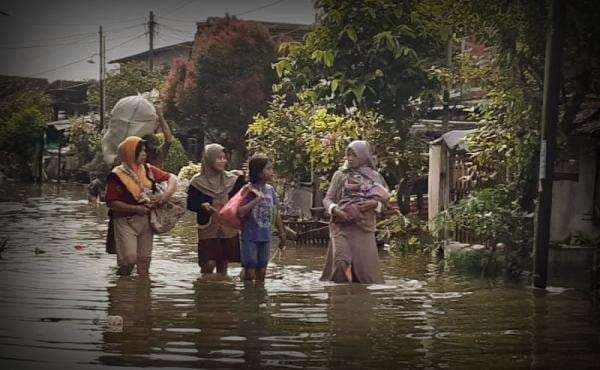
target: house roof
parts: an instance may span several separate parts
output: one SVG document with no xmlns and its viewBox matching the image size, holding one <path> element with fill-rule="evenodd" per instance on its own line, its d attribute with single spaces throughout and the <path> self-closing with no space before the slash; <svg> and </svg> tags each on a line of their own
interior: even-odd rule
<svg viewBox="0 0 600 370">
<path fill-rule="evenodd" d="M 272 37 L 276 38 L 285 36 L 300 42 L 305 34 L 312 29 L 313 25 L 292 23 L 274 22 L 251 20 L 244 20 L 250 22 L 259 23 L 268 29 Z M 208 27 L 217 22 L 224 19 L 224 17 L 210 17 L 204 22 L 197 22 L 197 28 L 199 32 L 204 28 Z"/>
<path fill-rule="evenodd" d="M 477 130 L 453 130 L 444 134 L 440 137 L 429 144 L 432 145 L 439 145 L 443 142 L 449 149 L 454 150 L 468 150 L 465 141 L 466 137 L 471 133 L 475 132 Z"/>
<path fill-rule="evenodd" d="M 19 92 L 28 91 L 45 91 L 49 84 L 48 80 L 44 78 L 35 78 L 16 76 L 0 75 L 0 105 L 7 100 L 7 98 Z"/>
<path fill-rule="evenodd" d="M 468 130 L 476 128 L 480 123 L 473 121 L 466 121 L 450 120 L 448 123 L 448 127 L 444 130 L 443 121 L 439 119 L 420 119 L 414 124 L 410 127 L 409 132 L 412 135 L 424 135 L 433 138 L 439 136 L 445 132 L 449 129 Z"/>
<path fill-rule="evenodd" d="M 192 47 L 193 41 L 188 41 L 179 43 L 158 48 L 154 49 L 154 54 L 169 51 L 175 49 L 184 49 L 187 51 Z M 140 59 L 148 58 L 149 54 L 149 51 L 145 51 L 140 53 L 116 59 L 111 60 L 108 62 L 109 64 L 118 63 L 124 63 Z"/>
<path fill-rule="evenodd" d="M 53 127 L 58 131 L 63 131 L 71 128 L 71 123 L 69 119 L 64 119 L 62 120 L 47 122 L 46 125 L 48 127 Z"/>
<path fill-rule="evenodd" d="M 312 25 L 290 23 L 274 22 L 256 21 L 250 20 L 249 22 L 259 23 L 267 28 L 273 37 L 287 37 L 297 41 L 301 41 L 303 37 L 312 27 Z M 192 46 L 194 41 L 187 41 L 154 49 L 155 54 L 168 51 L 175 49 L 185 49 L 187 52 Z M 119 63 L 124 63 L 136 60 L 147 59 L 149 55 L 149 50 L 136 54 L 116 59 L 110 60 L 108 64 Z M 205 22 L 197 22 L 197 32 L 201 32 L 201 30 L 212 25 L 222 19 L 225 19 L 222 17 L 209 17 Z"/>
</svg>

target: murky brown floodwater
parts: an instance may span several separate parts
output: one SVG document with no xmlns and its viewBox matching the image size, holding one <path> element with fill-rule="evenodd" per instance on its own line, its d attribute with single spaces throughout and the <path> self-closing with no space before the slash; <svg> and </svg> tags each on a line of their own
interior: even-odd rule
<svg viewBox="0 0 600 370">
<path fill-rule="evenodd" d="M 326 285 L 318 281 L 326 250 L 315 247 L 289 247 L 270 269 L 270 277 L 263 287 L 246 285 L 235 278 L 240 267 L 231 268 L 227 279 L 202 279 L 196 266 L 195 229 L 190 216 L 170 236 L 156 237 L 150 283 L 135 278 L 117 278 L 114 273 L 114 256 L 103 253 L 107 209 L 88 207 L 83 186 L 47 184 L 41 187 L 5 185 L 0 196 L 0 237 L 9 239 L 9 249 L 0 261 L 0 368 L 5 369 L 81 369 L 129 366 L 152 368 L 382 368 L 591 368 L 600 366 L 600 323 L 588 300 L 578 292 L 555 289 L 548 292 L 533 291 L 530 287 L 462 277 L 446 270 L 431 257 L 422 255 L 394 256 L 384 252 L 382 256 L 387 284 L 376 286 Z M 114 332 L 106 323 L 107 314 L 124 317 L 123 332 Z M 36 255 L 36 247 L 47 252 Z"/>
</svg>

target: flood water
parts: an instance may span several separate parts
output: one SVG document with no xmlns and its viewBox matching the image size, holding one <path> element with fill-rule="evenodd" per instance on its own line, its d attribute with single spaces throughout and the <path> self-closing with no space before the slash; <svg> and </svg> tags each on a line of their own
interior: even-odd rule
<svg viewBox="0 0 600 370">
<path fill-rule="evenodd" d="M 195 229 L 191 214 L 169 236 L 156 236 L 150 280 L 115 277 L 115 256 L 105 254 L 106 208 L 88 206 L 84 186 L 48 184 L 41 186 L 4 185 L 0 197 L 0 237 L 9 239 L 8 249 L 0 261 L 0 369 L 88 369 L 122 367 L 167 368 L 308 368 L 323 369 L 378 368 L 470 369 L 555 368 L 575 369 L 600 367 L 600 324 L 598 314 L 583 293 L 555 288 L 541 292 L 526 285 L 507 284 L 501 280 L 484 280 L 455 274 L 432 256 L 419 254 L 396 255 L 392 252 L 380 252 L 387 284 L 370 286 L 329 284 L 318 281 L 324 260 L 324 247 L 290 246 L 273 262 L 264 287 L 238 281 L 239 265 L 231 266 L 228 278 L 201 278 L 196 262 Z M 122 316 L 123 327 L 107 323 L 107 316 Z"/>
</svg>

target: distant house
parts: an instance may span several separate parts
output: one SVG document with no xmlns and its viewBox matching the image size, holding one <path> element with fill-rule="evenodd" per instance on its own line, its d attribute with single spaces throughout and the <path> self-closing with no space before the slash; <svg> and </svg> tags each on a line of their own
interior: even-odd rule
<svg viewBox="0 0 600 370">
<path fill-rule="evenodd" d="M 578 234 L 593 236 L 600 236 L 600 101 L 586 103 L 575 119 L 576 128 L 569 134 L 567 147 L 561 151 L 554 167 L 553 193 L 550 238 L 552 242 L 570 242 L 570 238 Z M 469 150 L 464 144 L 466 137 L 474 130 L 452 130 L 430 143 L 429 158 L 428 193 L 429 219 L 434 218 L 438 213 L 459 200 L 469 192 L 467 164 Z"/>
<path fill-rule="evenodd" d="M 193 41 L 187 41 L 155 49 L 154 50 L 154 66 L 159 69 L 167 71 L 170 67 L 173 60 L 178 58 L 189 59 L 191 54 Z M 145 51 L 143 52 L 109 61 L 110 64 L 118 63 L 120 64 L 133 62 L 142 63 L 147 63 L 149 60 L 149 51 Z"/>
<path fill-rule="evenodd" d="M 46 91 L 50 98 L 53 109 L 54 119 L 57 120 L 61 118 L 61 116 L 77 116 L 88 113 L 90 108 L 87 99 L 88 82 L 82 81 L 78 81 L 56 80 L 48 85 Z"/>
<path fill-rule="evenodd" d="M 154 66 L 165 71 L 169 69 L 173 60 L 180 58 L 188 60 L 191 56 L 191 52 L 193 47 L 193 41 L 187 41 L 154 49 Z M 287 41 L 301 41 L 304 35 L 311 29 L 312 25 L 273 22 L 251 21 L 258 23 L 266 27 L 269 31 L 272 37 L 276 42 Z M 117 63 L 141 62 L 146 64 L 149 60 L 149 50 L 144 52 L 108 61 L 112 64 Z M 223 19 L 222 17 L 209 17 L 206 21 L 197 23 L 196 37 L 217 22 Z"/>
<path fill-rule="evenodd" d="M 567 148 L 558 159 L 555 165 L 551 226 L 550 238 L 554 241 L 564 241 L 578 233 L 586 235 L 600 235 L 600 100 L 593 102 L 586 102 L 574 121 L 577 128 L 569 135 Z"/>
<path fill-rule="evenodd" d="M 267 28 L 273 40 L 277 42 L 288 41 L 302 41 L 304 35 L 312 29 L 312 25 L 276 22 L 256 21 L 248 21 L 251 22 L 257 23 Z M 224 19 L 223 17 L 210 17 L 204 22 L 198 22 L 196 36 L 200 34 L 205 30 L 214 24 Z"/>
<path fill-rule="evenodd" d="M 0 75 L 0 105 L 9 100 L 7 99 L 19 92 L 30 91 L 38 91 L 43 92 L 49 84 L 48 80 L 43 78 L 35 78 L 15 76 Z"/>
<path fill-rule="evenodd" d="M 46 79 L 15 76 L 0 76 L 0 104 L 9 101 L 9 97 L 21 92 L 42 92 L 47 94 L 50 99 L 50 103 L 52 107 L 54 120 L 58 120 L 68 116 L 85 114 L 89 112 L 89 106 L 87 100 L 87 96 L 88 82 L 82 81 L 77 81 L 57 80 L 51 83 Z"/>
<path fill-rule="evenodd" d="M 431 142 L 429 148 L 428 199 L 428 218 L 431 220 L 440 212 L 448 208 L 448 206 L 462 198 L 468 190 L 463 181 L 464 177 L 467 173 L 465 164 L 468 152 L 465 142 L 467 136 L 476 131 L 472 129 L 465 130 L 453 130 L 445 133 L 437 139 Z"/>
</svg>

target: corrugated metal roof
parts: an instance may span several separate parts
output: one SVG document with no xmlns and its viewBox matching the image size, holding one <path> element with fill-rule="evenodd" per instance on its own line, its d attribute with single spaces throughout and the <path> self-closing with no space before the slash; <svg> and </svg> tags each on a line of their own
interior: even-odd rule
<svg viewBox="0 0 600 370">
<path fill-rule="evenodd" d="M 49 122 L 45 123 L 47 127 L 53 126 L 57 131 L 62 131 L 70 128 L 71 127 L 71 123 L 69 119 L 63 119 L 65 120 L 61 120 Z"/>
<path fill-rule="evenodd" d="M 441 144 L 439 143 L 444 142 L 447 147 L 452 150 L 467 150 L 467 147 L 465 143 L 465 138 L 471 133 L 475 132 L 477 130 L 454 130 L 448 132 L 444 134 L 439 138 L 435 140 L 430 143 L 432 145 Z"/>
</svg>

